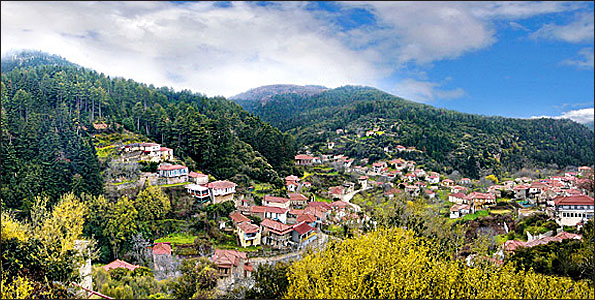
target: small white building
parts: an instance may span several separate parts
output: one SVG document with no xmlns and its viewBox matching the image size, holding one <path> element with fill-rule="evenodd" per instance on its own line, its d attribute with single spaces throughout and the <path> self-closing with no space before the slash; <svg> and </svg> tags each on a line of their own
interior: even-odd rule
<svg viewBox="0 0 595 300">
<path fill-rule="evenodd" d="M 571 196 L 559 196 L 554 199 L 556 220 L 557 223 L 562 226 L 575 226 L 579 223 L 584 223 L 594 218 L 594 198 L 584 195 L 575 195 Z"/>
</svg>

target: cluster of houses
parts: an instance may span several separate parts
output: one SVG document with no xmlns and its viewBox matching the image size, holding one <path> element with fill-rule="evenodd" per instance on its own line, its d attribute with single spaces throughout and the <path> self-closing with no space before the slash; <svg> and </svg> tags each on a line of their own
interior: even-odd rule
<svg viewBox="0 0 595 300">
<path fill-rule="evenodd" d="M 163 147 L 159 144 L 155 143 L 144 142 L 142 143 L 132 143 L 122 146 L 120 150 L 123 154 L 123 156 L 126 161 L 133 160 L 142 160 L 156 162 L 162 162 L 169 161 L 173 160 L 173 149 L 165 147 Z"/>
</svg>

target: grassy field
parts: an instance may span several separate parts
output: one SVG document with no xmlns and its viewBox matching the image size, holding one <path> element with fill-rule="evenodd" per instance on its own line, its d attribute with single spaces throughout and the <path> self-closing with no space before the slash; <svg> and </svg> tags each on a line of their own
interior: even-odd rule
<svg viewBox="0 0 595 300">
<path fill-rule="evenodd" d="M 194 241 L 197 236 L 187 234 L 183 233 L 172 233 L 165 237 L 157 239 L 153 242 L 158 243 L 170 242 L 172 245 L 179 244 L 187 244 L 194 243 Z"/>
<path fill-rule="evenodd" d="M 509 214 L 513 211 L 506 209 L 502 209 L 498 210 L 490 210 L 491 215 L 492 214 L 501 215 Z"/>
<path fill-rule="evenodd" d="M 125 180 L 125 181 L 113 183 L 110 184 L 114 185 L 121 185 L 123 184 L 135 182 L 135 180 Z"/>
<path fill-rule="evenodd" d="M 489 215 L 489 211 L 485 210 L 482 210 L 478 211 L 473 214 L 464 215 L 463 220 L 468 221 L 474 220 L 478 218 L 479 217 L 484 217 Z"/>
<path fill-rule="evenodd" d="M 168 187 L 181 186 L 192 183 L 190 182 L 181 182 L 183 183 L 178 183 L 170 184 L 160 185 L 160 187 Z"/>
</svg>

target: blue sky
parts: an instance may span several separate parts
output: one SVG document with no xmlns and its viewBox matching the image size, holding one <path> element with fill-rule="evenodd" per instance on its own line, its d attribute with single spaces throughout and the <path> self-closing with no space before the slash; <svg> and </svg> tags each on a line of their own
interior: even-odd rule
<svg viewBox="0 0 595 300">
<path fill-rule="evenodd" d="M 120 76 L 151 84 L 191 90 L 209 95 L 231 96 L 252 88 L 269 84 L 318 84 L 333 88 L 347 84 L 368 85 L 411 100 L 464 112 L 525 118 L 540 116 L 567 117 L 583 123 L 593 120 L 594 85 L 593 56 L 593 2 L 263 2 L 2 2 L 2 55 L 13 49 L 36 49 L 60 55 L 74 62 L 113 76 Z"/>
</svg>

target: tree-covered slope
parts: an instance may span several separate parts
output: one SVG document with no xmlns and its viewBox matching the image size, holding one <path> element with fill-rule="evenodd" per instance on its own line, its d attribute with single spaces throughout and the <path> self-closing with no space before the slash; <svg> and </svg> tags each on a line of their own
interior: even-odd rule
<svg viewBox="0 0 595 300">
<path fill-rule="evenodd" d="M 386 146 L 394 147 L 398 144 L 415 147 L 424 151 L 424 163 L 444 172 L 459 171 L 469 176 L 478 177 L 482 170 L 489 170 L 498 174 L 526 167 L 546 167 L 559 168 L 593 163 L 593 132 L 581 125 L 570 120 L 538 119 L 518 119 L 467 114 L 409 101 L 369 87 L 348 86 L 326 91 L 314 96 L 287 94 L 277 95 L 264 104 L 253 101 L 240 101 L 244 108 L 281 129 L 293 134 L 301 145 L 310 145 L 336 138 L 335 130 L 341 128 L 353 132 L 369 130 L 378 125 L 388 134 L 372 137 L 368 140 L 346 143 L 346 154 L 355 157 L 370 157 L 374 160 L 384 158 L 382 148 Z"/>
<path fill-rule="evenodd" d="M 68 63 L 63 63 L 60 58 L 26 52 L 20 56 L 13 55 L 2 60 L 2 136 L 1 160 L 2 200 L 10 208 L 25 208 L 34 195 L 47 194 L 53 198 L 70 190 L 98 194 L 102 188 L 98 162 L 89 134 L 94 132 L 94 123 L 104 123 L 115 129 L 119 126 L 143 135 L 174 149 L 174 155 L 186 161 L 192 169 L 198 169 L 209 173 L 220 179 L 233 179 L 240 183 L 248 183 L 249 179 L 281 184 L 279 172 L 283 175 L 291 172 L 293 167 L 294 144 L 292 138 L 247 112 L 238 105 L 223 98 L 211 98 L 188 91 L 176 92 L 165 87 L 157 88 L 121 78 L 114 78 Z"/>
</svg>

